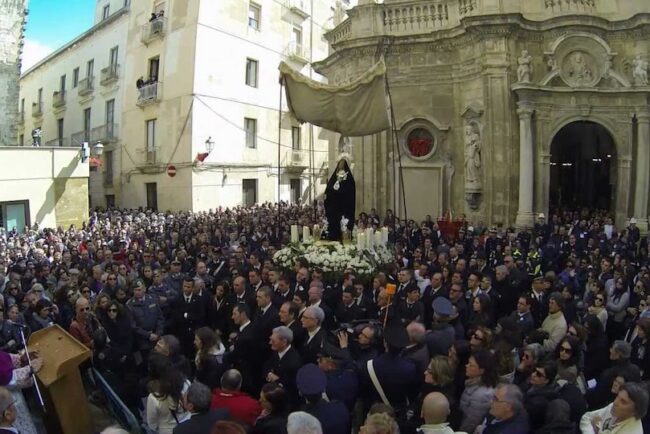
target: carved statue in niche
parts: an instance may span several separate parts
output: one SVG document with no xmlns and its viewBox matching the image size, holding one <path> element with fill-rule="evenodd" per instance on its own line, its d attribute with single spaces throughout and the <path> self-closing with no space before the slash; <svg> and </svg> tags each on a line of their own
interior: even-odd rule
<svg viewBox="0 0 650 434">
<path fill-rule="evenodd" d="M 481 173 L 481 140 L 477 125 L 474 123 L 470 123 L 465 126 L 465 190 L 473 192 L 481 191 L 482 187 L 480 171 Z"/>
<path fill-rule="evenodd" d="M 637 55 L 635 59 L 632 61 L 633 67 L 633 74 L 634 84 L 638 86 L 648 86 L 648 61 L 643 60 L 640 55 Z"/>
<path fill-rule="evenodd" d="M 532 62 L 532 56 L 530 56 L 527 50 L 522 50 L 521 55 L 518 59 L 518 65 L 517 74 L 519 83 L 530 83 L 533 71 Z"/>
</svg>

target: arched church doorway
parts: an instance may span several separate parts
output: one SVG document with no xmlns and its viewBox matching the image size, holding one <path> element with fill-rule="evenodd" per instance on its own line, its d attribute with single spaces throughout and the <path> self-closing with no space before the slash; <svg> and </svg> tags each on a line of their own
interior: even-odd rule
<svg viewBox="0 0 650 434">
<path fill-rule="evenodd" d="M 582 208 L 611 210 L 614 203 L 614 194 L 616 182 L 615 146 L 613 138 L 603 126 L 597 123 L 588 121 L 577 121 L 568 124 L 558 131 L 551 144 L 551 156 L 549 200 L 550 209 L 555 210 L 559 208 L 570 209 L 577 209 Z"/>
</svg>

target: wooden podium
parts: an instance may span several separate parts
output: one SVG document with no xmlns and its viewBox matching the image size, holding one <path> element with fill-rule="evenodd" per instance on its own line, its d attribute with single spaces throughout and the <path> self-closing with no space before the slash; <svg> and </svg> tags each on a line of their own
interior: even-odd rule
<svg viewBox="0 0 650 434">
<path fill-rule="evenodd" d="M 91 357 L 93 352 L 58 325 L 54 325 L 38 331 L 30 336 L 28 346 L 31 351 L 38 350 L 43 360 L 43 366 L 37 374 L 39 381 L 43 386 L 42 390 L 46 408 L 45 416 L 48 434 L 87 434 L 93 432 L 88 402 L 80 374 L 79 366 Z"/>
</svg>

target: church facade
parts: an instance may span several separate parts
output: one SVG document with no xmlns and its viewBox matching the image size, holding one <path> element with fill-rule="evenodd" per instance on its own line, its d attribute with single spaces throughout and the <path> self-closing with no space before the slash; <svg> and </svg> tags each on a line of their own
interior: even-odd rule
<svg viewBox="0 0 650 434">
<path fill-rule="evenodd" d="M 430 214 L 435 219 L 451 210 L 454 217 L 464 214 L 469 221 L 495 225 L 531 227 L 539 214 L 555 209 L 584 207 L 608 209 L 621 227 L 633 216 L 642 230 L 647 230 L 650 163 L 650 94 L 648 61 L 650 57 L 650 2 L 639 0 L 385 0 L 382 4 L 366 1 L 347 12 L 347 17 L 325 35 L 331 47 L 329 56 L 314 67 L 333 84 L 341 84 L 361 74 L 383 57 L 387 67 L 387 86 L 392 103 L 393 133 L 388 131 L 371 136 L 343 139 L 330 144 L 331 168 L 341 151 L 350 152 L 357 186 L 357 209 L 397 210 L 399 217 L 419 220 Z"/>
</svg>

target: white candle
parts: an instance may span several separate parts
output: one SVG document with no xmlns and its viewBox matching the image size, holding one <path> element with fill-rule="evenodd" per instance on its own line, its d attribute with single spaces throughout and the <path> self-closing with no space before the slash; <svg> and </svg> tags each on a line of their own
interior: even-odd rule
<svg viewBox="0 0 650 434">
<path fill-rule="evenodd" d="M 365 234 L 363 232 L 359 232 L 357 236 L 357 247 L 359 250 L 363 250 L 366 246 Z"/>
<path fill-rule="evenodd" d="M 291 225 L 291 243 L 296 243 L 299 241 L 298 230 L 298 226 L 296 225 Z"/>
<path fill-rule="evenodd" d="M 367 248 L 370 250 L 374 249 L 373 244 L 374 239 L 373 235 L 373 231 L 372 228 L 367 228 L 365 233 L 366 237 Z"/>
<path fill-rule="evenodd" d="M 309 241 L 310 237 L 310 230 L 308 226 L 303 226 L 303 243 L 307 243 Z"/>
<path fill-rule="evenodd" d="M 374 235 L 375 241 L 374 239 L 375 247 L 377 247 L 383 244 L 382 239 L 382 233 L 378 230 L 376 231 L 375 231 Z"/>
<path fill-rule="evenodd" d="M 382 235 L 382 241 L 385 247 L 386 244 L 387 246 L 388 238 L 388 228 L 386 227 L 382 227 L 381 231 Z"/>
</svg>

